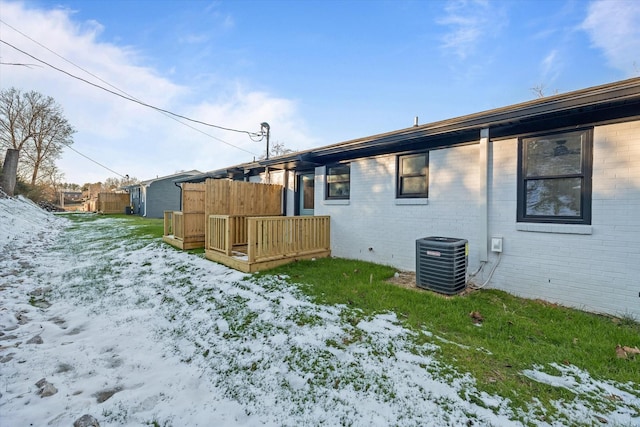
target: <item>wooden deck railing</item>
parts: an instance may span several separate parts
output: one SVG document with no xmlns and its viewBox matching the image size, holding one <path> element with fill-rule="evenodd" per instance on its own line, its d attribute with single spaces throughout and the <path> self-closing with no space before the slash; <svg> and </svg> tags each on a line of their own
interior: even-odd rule
<svg viewBox="0 0 640 427">
<path fill-rule="evenodd" d="M 330 216 L 297 216 L 295 217 L 251 217 L 247 219 L 248 231 L 248 240 L 247 253 L 249 263 L 282 257 L 292 257 L 323 250 L 330 250 Z"/>
<path fill-rule="evenodd" d="M 164 228 L 163 235 L 166 236 L 173 235 L 173 211 L 164 211 Z"/>
<path fill-rule="evenodd" d="M 208 238 L 206 242 L 206 248 L 212 250 L 221 252 L 228 256 L 232 256 L 234 250 L 247 245 L 247 216 L 233 215 L 209 215 L 209 228 Z"/>
<path fill-rule="evenodd" d="M 164 235 L 172 235 L 178 239 L 184 239 L 184 217 L 182 212 L 178 211 L 164 211 Z"/>
<path fill-rule="evenodd" d="M 206 248 L 230 256 L 236 251 L 246 252 L 248 263 L 260 262 L 267 260 L 288 257 L 293 257 L 324 250 L 330 250 L 330 216 L 300 217 L 288 217 L 278 216 L 256 217 L 221 215 L 210 215 Z"/>
</svg>

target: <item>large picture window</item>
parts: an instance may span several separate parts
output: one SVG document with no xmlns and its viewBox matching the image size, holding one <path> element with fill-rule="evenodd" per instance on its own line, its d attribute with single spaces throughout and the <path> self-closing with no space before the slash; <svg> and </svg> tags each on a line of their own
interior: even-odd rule
<svg viewBox="0 0 640 427">
<path fill-rule="evenodd" d="M 338 164 L 336 165 L 331 165 L 326 167 L 326 199 L 349 199 L 350 193 L 350 164 Z"/>
<path fill-rule="evenodd" d="M 592 164 L 592 130 L 582 130 L 522 138 L 519 142 L 518 165 L 518 208 L 517 217 L 519 222 L 551 222 L 560 223 L 591 224 L 591 186 Z"/>
<path fill-rule="evenodd" d="M 428 165 L 429 159 L 428 152 L 423 153 L 400 155 L 397 159 L 397 198 L 424 198 L 428 197 Z"/>
</svg>

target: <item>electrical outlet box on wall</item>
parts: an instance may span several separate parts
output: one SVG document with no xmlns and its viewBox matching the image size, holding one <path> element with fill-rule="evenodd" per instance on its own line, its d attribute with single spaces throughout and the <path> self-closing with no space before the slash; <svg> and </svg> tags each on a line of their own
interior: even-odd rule
<svg viewBox="0 0 640 427">
<path fill-rule="evenodd" d="M 503 238 L 501 237 L 492 237 L 491 240 L 491 250 L 492 252 L 501 253 L 503 250 Z"/>
</svg>

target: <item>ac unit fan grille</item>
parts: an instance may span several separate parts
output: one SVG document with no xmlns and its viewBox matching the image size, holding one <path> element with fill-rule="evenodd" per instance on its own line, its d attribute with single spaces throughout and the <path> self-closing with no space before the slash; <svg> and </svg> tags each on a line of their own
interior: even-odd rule
<svg viewBox="0 0 640 427">
<path fill-rule="evenodd" d="M 467 275 L 467 240 L 461 239 L 438 237 L 428 237 L 416 240 L 416 283 L 418 287 L 424 288 L 448 295 L 456 294 L 465 289 Z"/>
</svg>

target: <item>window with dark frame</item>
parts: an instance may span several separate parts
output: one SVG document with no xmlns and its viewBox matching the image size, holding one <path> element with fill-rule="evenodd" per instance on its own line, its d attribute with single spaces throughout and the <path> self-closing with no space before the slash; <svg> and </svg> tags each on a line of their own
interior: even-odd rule
<svg viewBox="0 0 640 427">
<path fill-rule="evenodd" d="M 591 224 L 592 138 L 592 129 L 564 132 L 521 138 L 518 144 L 518 201 L 517 218 L 518 222 L 534 222 L 576 224 Z"/>
<path fill-rule="evenodd" d="M 427 151 L 420 153 L 416 153 L 397 156 L 397 188 L 396 192 L 397 198 L 428 198 L 428 174 L 429 156 Z"/>
<path fill-rule="evenodd" d="M 350 193 L 350 164 L 337 164 L 335 165 L 330 165 L 326 167 L 326 200 L 337 199 L 349 199 Z"/>
</svg>

